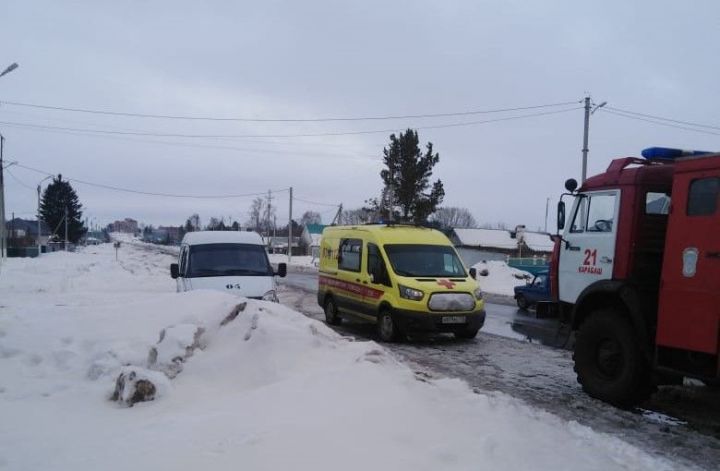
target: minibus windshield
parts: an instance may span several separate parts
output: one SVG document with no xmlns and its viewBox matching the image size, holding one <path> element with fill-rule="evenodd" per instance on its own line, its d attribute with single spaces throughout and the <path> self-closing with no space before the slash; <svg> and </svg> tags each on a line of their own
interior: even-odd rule
<svg viewBox="0 0 720 471">
<path fill-rule="evenodd" d="M 220 243 L 216 244 L 210 244 L 194 245 L 190 247 L 187 277 L 240 276 L 273 276 L 273 271 L 269 263 L 265 249 L 262 245 L 227 243 Z"/>
<path fill-rule="evenodd" d="M 467 275 L 464 267 L 452 247 L 437 245 L 392 244 L 383 246 L 394 271 L 398 275 L 412 277 L 466 277 Z"/>
</svg>

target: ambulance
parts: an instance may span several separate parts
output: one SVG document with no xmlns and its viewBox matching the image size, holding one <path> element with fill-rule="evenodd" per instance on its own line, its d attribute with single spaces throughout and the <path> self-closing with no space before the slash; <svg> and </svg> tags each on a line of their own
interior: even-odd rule
<svg viewBox="0 0 720 471">
<path fill-rule="evenodd" d="M 327 324 L 339 324 L 343 318 L 375 323 L 379 339 L 386 342 L 398 340 L 406 334 L 421 332 L 449 332 L 462 339 L 473 339 L 484 323 L 485 313 L 482 293 L 475 279 L 475 270 L 465 268 L 449 239 L 437 230 L 409 225 L 378 224 L 357 226 L 331 226 L 324 229 L 321 240 L 319 269 L 318 302 L 323 309 Z"/>
</svg>

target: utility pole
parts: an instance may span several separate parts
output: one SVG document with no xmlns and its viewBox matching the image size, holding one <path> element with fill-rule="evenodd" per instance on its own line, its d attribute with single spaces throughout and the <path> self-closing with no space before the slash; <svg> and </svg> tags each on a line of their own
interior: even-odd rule
<svg viewBox="0 0 720 471">
<path fill-rule="evenodd" d="M 591 100 L 590 96 L 586 96 L 584 100 L 584 133 L 583 137 L 582 160 L 582 182 L 585 183 L 587 176 L 587 159 L 588 151 L 589 127 L 590 115 L 594 113 L 598 109 L 606 105 L 608 101 L 605 101 L 591 109 Z"/>
<path fill-rule="evenodd" d="M 338 210 L 335 215 L 330 225 L 335 225 L 337 221 L 338 225 L 339 224 L 341 218 L 343 206 L 342 203 L 338 206 Z"/>
<path fill-rule="evenodd" d="M 4 142 L 5 138 L 0 133 L 0 264 L 6 257 L 6 245 L 7 243 L 5 217 L 5 205 L 4 194 L 5 190 L 4 185 L 4 167 L 3 156 Z"/>
<path fill-rule="evenodd" d="M 288 264 L 289 266 L 291 261 L 292 255 L 292 226 L 293 228 L 292 219 L 293 192 L 293 187 L 289 187 L 289 212 L 288 235 Z"/>
<path fill-rule="evenodd" d="M 68 247 L 68 209 L 66 205 L 65 209 L 65 213 L 64 217 L 65 223 L 65 234 L 64 249 L 67 253 Z"/>
<path fill-rule="evenodd" d="M 41 184 L 38 184 L 37 189 L 37 197 L 38 195 L 37 204 L 37 249 L 38 259 L 41 255 Z"/>
<path fill-rule="evenodd" d="M 582 171 L 581 180 L 583 183 L 586 181 L 587 171 L 587 164 L 588 144 L 589 130 L 590 108 L 590 97 L 586 96 L 584 100 L 584 132 L 582 154 L 583 154 L 582 163 Z"/>
</svg>

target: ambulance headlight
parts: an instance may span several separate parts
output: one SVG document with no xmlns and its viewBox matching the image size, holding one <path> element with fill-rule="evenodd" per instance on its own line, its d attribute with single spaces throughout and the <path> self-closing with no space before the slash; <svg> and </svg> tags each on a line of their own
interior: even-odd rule
<svg viewBox="0 0 720 471">
<path fill-rule="evenodd" d="M 263 295 L 261 299 L 265 301 L 278 302 L 279 302 L 276 291 L 275 290 L 271 290 L 269 291 L 268 291 Z"/>
<path fill-rule="evenodd" d="M 480 287 L 477 287 L 474 291 L 474 295 L 476 300 L 481 300 L 483 299 L 483 295 L 482 291 Z"/>
<path fill-rule="evenodd" d="M 422 291 L 407 287 L 402 285 L 398 285 L 399 289 L 399 293 L 402 298 L 413 300 L 417 301 L 422 299 L 424 295 Z"/>
</svg>

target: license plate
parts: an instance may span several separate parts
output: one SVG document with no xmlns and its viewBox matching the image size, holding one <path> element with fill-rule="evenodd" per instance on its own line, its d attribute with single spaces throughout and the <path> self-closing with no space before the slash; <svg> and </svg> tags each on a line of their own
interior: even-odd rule
<svg viewBox="0 0 720 471">
<path fill-rule="evenodd" d="M 464 316 L 444 316 L 440 321 L 444 324 L 461 324 L 466 323 L 466 317 Z"/>
</svg>

